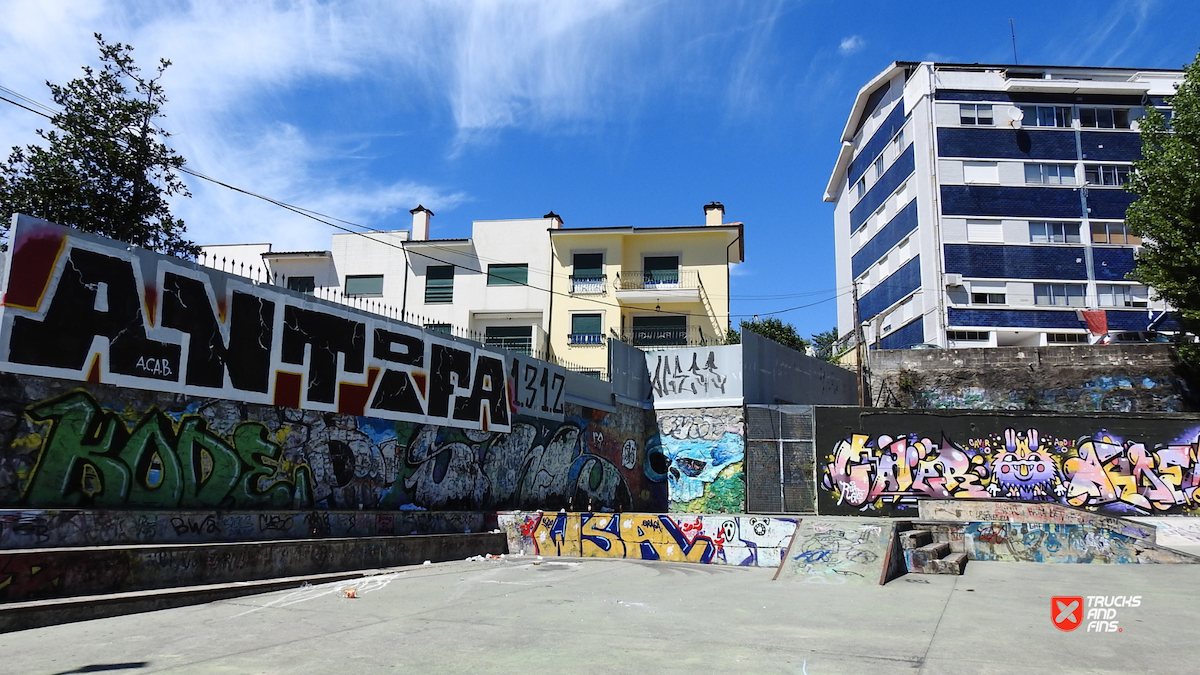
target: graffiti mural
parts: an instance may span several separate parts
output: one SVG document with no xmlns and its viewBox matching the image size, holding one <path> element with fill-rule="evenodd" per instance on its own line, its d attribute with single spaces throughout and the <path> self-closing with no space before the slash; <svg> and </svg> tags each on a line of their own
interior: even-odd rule
<svg viewBox="0 0 1200 675">
<path fill-rule="evenodd" d="M 1200 474 L 1197 470 L 1197 436 L 1200 431 L 1200 421 L 1172 420 L 1177 430 L 1157 429 L 1157 440 L 1124 436 L 1097 424 L 1093 431 L 1075 437 L 1033 427 L 1010 427 L 991 433 L 968 433 L 958 437 L 950 432 L 926 435 L 918 433 L 879 434 L 853 433 L 834 442 L 823 462 L 820 499 L 823 513 L 914 513 L 919 499 L 996 499 L 1054 503 L 1116 515 L 1200 513 Z"/>
<path fill-rule="evenodd" d="M 744 510 L 745 488 L 743 470 L 745 437 L 742 408 L 707 408 L 657 411 L 658 431 L 646 444 L 645 473 L 650 480 L 667 483 L 670 512 L 737 513 Z"/>
<path fill-rule="evenodd" d="M 563 513 L 501 514 L 498 522 L 507 531 L 510 551 L 530 554 L 579 557 L 607 557 L 744 566 L 773 567 L 778 565 L 797 525 L 796 519 L 755 516 L 730 517 L 710 514 L 685 517 L 642 513 Z"/>
<path fill-rule="evenodd" d="M 117 508 L 297 510 L 470 510 L 512 508 L 551 508 L 590 504 L 594 507 L 666 509 L 665 490 L 648 479 L 644 471 L 644 413 L 629 407 L 610 413 L 566 404 L 563 422 L 524 416 L 513 417 L 509 433 L 383 419 L 93 385 L 83 389 L 68 381 L 0 374 L 0 415 L 11 422 L 0 430 L 0 505 L 40 508 Z"/>
<path fill-rule="evenodd" d="M 647 370 L 651 373 L 651 383 L 656 407 L 740 404 L 743 392 L 743 383 L 741 363 L 741 345 L 726 345 L 713 347 L 693 348 L 676 348 L 646 352 Z"/>
<path fill-rule="evenodd" d="M 780 580 L 814 584 L 880 583 L 885 559 L 892 534 L 893 523 L 871 519 L 826 518 L 805 517 L 800 523 L 775 577 Z"/>
</svg>

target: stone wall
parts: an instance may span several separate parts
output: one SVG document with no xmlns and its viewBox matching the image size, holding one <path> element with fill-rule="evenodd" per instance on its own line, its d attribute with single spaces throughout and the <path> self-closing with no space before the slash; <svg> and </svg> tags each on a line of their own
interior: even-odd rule
<svg viewBox="0 0 1200 675">
<path fill-rule="evenodd" d="M 1077 412 L 1115 411 L 1120 412 L 1190 412 L 1200 410 L 1200 390 L 1193 375 L 1179 362 L 1173 346 L 1164 344 L 1137 344 L 1129 345 L 1090 345 L 1051 347 L 1018 347 L 930 350 L 881 350 L 870 353 L 870 401 L 877 407 L 923 408 L 951 408 Z"/>
</svg>

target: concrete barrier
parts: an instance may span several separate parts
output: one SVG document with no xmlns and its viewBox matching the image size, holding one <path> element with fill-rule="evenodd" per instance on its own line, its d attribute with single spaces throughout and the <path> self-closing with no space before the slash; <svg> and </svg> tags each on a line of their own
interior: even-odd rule
<svg viewBox="0 0 1200 675">
<path fill-rule="evenodd" d="M 461 559 L 475 555 L 506 553 L 506 543 L 503 534 L 427 535 L 320 539 L 288 541 L 36 549 L 0 552 L 0 602 L 114 593 L 326 573 Z"/>
<path fill-rule="evenodd" d="M 874 518 L 822 517 L 805 516 L 799 524 L 775 576 L 777 580 L 819 584 L 879 584 L 885 582 L 884 571 L 888 569 L 894 534 L 893 521 Z"/>
</svg>

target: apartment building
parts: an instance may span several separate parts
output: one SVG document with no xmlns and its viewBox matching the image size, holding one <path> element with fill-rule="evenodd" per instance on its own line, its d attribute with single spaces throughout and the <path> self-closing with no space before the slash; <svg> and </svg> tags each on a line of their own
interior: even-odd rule
<svg viewBox="0 0 1200 675">
<path fill-rule="evenodd" d="M 1134 197 L 1122 188 L 1141 149 L 1136 123 L 1149 105 L 1168 111 L 1164 99 L 1182 79 L 1182 72 L 1137 69 L 895 62 L 860 89 L 843 132 L 841 150 L 823 198 L 834 205 L 837 286 L 858 291 L 839 295 L 838 331 L 850 335 L 859 322 L 869 346 L 888 349 L 928 343 L 946 347 L 1035 346 L 1091 342 L 1100 331 L 1175 327 L 1167 307 L 1151 298 L 1151 290 L 1128 279 L 1140 241 L 1125 228 L 1124 213 Z"/>
<path fill-rule="evenodd" d="M 714 201 L 704 207 L 705 225 L 677 227 L 643 227 L 621 226 L 585 228 L 558 228 L 549 230 L 551 283 L 550 332 L 551 351 L 557 356 L 598 374 L 607 369 L 607 340 L 612 338 L 646 349 L 670 346 L 722 344 L 729 324 L 729 265 L 744 261 L 743 223 L 723 223 L 724 206 Z"/>
</svg>

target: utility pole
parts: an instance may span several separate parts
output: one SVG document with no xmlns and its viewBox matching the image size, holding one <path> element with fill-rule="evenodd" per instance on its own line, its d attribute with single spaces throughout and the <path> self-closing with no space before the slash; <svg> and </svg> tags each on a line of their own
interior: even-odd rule
<svg viewBox="0 0 1200 675">
<path fill-rule="evenodd" d="M 852 289 L 853 307 L 853 318 L 855 329 L 855 340 L 858 392 L 858 407 L 864 407 L 863 348 L 863 336 L 859 316 L 858 282 L 854 280 Z"/>
</svg>

